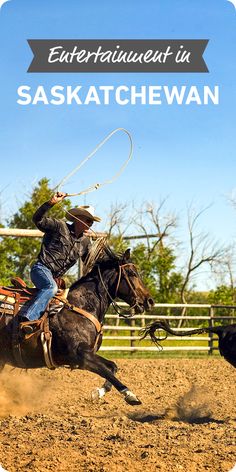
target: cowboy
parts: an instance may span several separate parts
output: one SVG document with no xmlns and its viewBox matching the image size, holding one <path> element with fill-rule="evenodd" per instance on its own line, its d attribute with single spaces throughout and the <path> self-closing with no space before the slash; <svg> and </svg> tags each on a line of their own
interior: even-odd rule
<svg viewBox="0 0 236 472">
<path fill-rule="evenodd" d="M 46 216 L 47 211 L 66 197 L 67 193 L 57 192 L 51 199 L 38 208 L 33 217 L 33 221 L 39 230 L 45 232 L 37 260 L 33 265 L 31 269 L 31 279 L 38 291 L 35 297 L 29 303 L 27 307 L 27 311 L 23 309 L 24 316 L 29 321 L 37 320 L 44 313 L 49 302 L 58 291 L 58 286 L 55 279 L 62 277 L 80 258 L 84 261 L 91 245 L 87 230 L 91 227 L 94 221 L 98 222 L 102 221 L 99 217 L 94 215 L 94 208 L 91 206 L 81 206 L 71 209 L 66 212 L 66 218 L 73 223 L 69 224 L 64 221 Z M 22 323 L 22 330 L 28 334 L 34 330 L 31 325 L 27 323 Z"/>
</svg>

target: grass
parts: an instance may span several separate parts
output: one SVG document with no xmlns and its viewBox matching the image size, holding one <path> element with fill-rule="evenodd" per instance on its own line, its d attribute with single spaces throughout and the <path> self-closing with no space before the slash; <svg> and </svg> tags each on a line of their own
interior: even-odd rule
<svg viewBox="0 0 236 472">
<path fill-rule="evenodd" d="M 212 355 L 210 355 L 206 352 L 186 352 L 175 351 L 169 352 L 157 351 L 157 353 L 153 352 L 138 352 L 112 351 L 103 351 L 98 354 L 108 359 L 178 359 L 176 358 L 185 359 L 192 359 L 215 358 L 219 357 L 219 354 L 215 353 Z"/>
<path fill-rule="evenodd" d="M 99 352 L 100 355 L 108 359 L 178 359 L 176 358 L 183 359 L 196 359 L 219 358 L 220 356 L 219 351 L 214 351 L 213 355 L 208 353 L 209 352 L 195 351 L 196 352 L 190 351 L 170 351 L 172 352 L 158 351 L 157 352 L 151 351 L 153 352 L 143 352 L 137 351 L 139 352 L 115 351 L 105 351 Z"/>
<path fill-rule="evenodd" d="M 111 340 L 105 339 L 102 344 L 102 347 L 108 346 L 110 347 L 114 346 L 116 350 L 108 351 L 100 351 L 101 355 L 107 358 L 119 358 L 142 359 L 180 358 L 206 358 L 219 356 L 218 348 L 218 342 L 216 339 L 213 344 L 214 348 L 212 355 L 207 351 L 198 351 L 197 347 L 208 347 L 208 334 L 198 336 L 201 338 L 205 337 L 207 340 L 199 340 L 197 336 L 193 336 L 190 341 L 183 338 L 178 337 L 174 339 L 167 339 L 161 342 L 162 348 L 168 347 L 177 348 L 190 346 L 196 348 L 194 351 L 176 350 L 171 351 L 159 350 L 157 346 L 155 351 L 132 351 L 119 350 L 119 347 L 130 347 L 131 345 L 134 347 L 156 347 L 149 339 L 130 341 L 132 340 L 120 340 L 122 339 Z M 124 336 L 128 334 L 126 329 L 119 331 L 119 336 Z M 114 335 L 114 332 L 105 331 L 105 336 Z M 134 335 L 138 334 L 135 330 Z"/>
</svg>

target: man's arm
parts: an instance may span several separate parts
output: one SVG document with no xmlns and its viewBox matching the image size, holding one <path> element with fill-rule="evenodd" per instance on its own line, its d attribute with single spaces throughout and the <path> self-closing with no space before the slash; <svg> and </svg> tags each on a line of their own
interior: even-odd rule
<svg viewBox="0 0 236 472">
<path fill-rule="evenodd" d="M 59 222 L 57 219 L 53 218 L 46 217 L 45 214 L 47 211 L 57 203 L 61 202 L 66 196 L 66 193 L 57 192 L 50 200 L 46 202 L 38 208 L 34 214 L 32 219 L 38 229 L 44 232 L 47 231 L 52 231 L 57 229 L 59 224 Z"/>
</svg>

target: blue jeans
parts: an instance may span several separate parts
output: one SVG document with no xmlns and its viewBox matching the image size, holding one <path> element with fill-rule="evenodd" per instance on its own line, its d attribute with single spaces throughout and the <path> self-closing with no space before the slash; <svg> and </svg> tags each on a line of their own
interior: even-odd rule
<svg viewBox="0 0 236 472">
<path fill-rule="evenodd" d="M 49 302 L 53 297 L 57 293 L 58 287 L 54 279 L 50 270 L 46 266 L 39 262 L 36 262 L 31 269 L 31 279 L 38 291 L 35 297 L 31 300 L 24 306 L 21 314 L 23 314 L 30 320 L 36 320 L 44 313 L 47 306 Z"/>
</svg>

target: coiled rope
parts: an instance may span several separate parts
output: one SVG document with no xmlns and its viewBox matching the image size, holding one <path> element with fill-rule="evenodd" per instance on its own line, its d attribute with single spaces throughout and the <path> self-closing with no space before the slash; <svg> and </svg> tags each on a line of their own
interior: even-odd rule
<svg viewBox="0 0 236 472">
<path fill-rule="evenodd" d="M 67 197 L 83 195 L 98 189 L 105 185 L 113 183 L 122 173 L 126 167 L 132 156 L 133 152 L 133 143 L 131 135 L 125 128 L 117 128 L 107 135 L 92 151 L 92 152 L 83 159 L 78 166 L 72 170 L 69 174 L 64 177 L 54 189 L 54 191 L 60 191 L 61 187 L 64 186 L 67 181 L 80 170 L 82 166 L 92 158 L 96 153 L 112 136 L 118 132 L 124 132 L 128 136 L 130 143 L 130 149 L 128 157 L 121 167 L 114 175 L 111 179 L 106 180 L 100 183 L 97 183 L 77 193 L 67 193 Z"/>
</svg>

